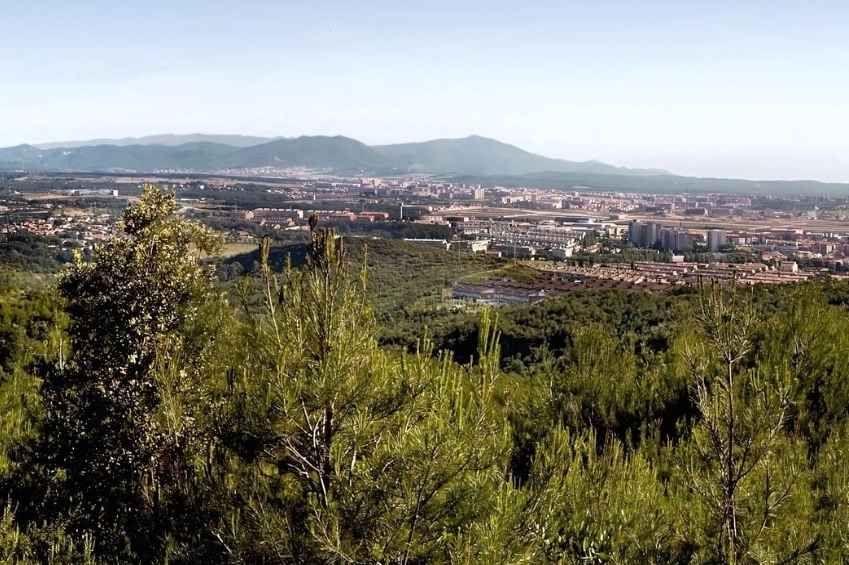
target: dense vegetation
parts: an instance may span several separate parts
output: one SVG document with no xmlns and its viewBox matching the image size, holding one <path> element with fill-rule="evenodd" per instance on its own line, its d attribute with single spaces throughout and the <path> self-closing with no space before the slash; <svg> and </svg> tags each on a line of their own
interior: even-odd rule
<svg viewBox="0 0 849 565">
<path fill-rule="evenodd" d="M 62 241 L 58 238 L 27 234 L 5 234 L 0 244 L 0 265 L 12 270 L 36 273 L 57 273 L 63 265 L 71 261 L 71 252 L 67 249 L 62 247 Z"/>
<path fill-rule="evenodd" d="M 675 294 L 630 293 L 608 290 L 577 293 L 541 302 L 531 306 L 512 306 L 499 309 L 499 343 L 502 353 L 504 369 L 520 374 L 527 374 L 548 352 L 560 356 L 572 346 L 577 332 L 588 325 L 601 324 L 618 338 L 634 342 L 636 347 L 660 351 L 667 351 L 680 329 L 680 322 L 693 297 L 689 289 L 683 288 Z M 459 312 L 449 316 L 435 318 L 428 327 L 438 347 L 452 352 L 458 362 L 465 363 L 476 354 L 478 335 L 478 317 L 473 314 Z M 410 344 L 411 335 L 392 334 L 398 344 Z"/>
<path fill-rule="evenodd" d="M 411 353 L 379 346 L 377 318 L 365 297 L 371 271 L 357 269 L 356 244 L 314 227 L 302 267 L 275 269 L 269 240 L 258 250 L 256 274 L 240 278 L 233 293 L 221 293 L 213 266 L 201 261 L 218 243 L 209 230 L 175 215 L 175 200 L 150 188 L 124 215 L 125 235 L 98 249 L 91 262 L 75 261 L 59 277 L 55 292 L 30 295 L 9 288 L 0 295 L 0 332 L 5 350 L 0 377 L 0 493 L 6 504 L 0 514 L 0 563 L 359 563 L 386 564 L 467 563 L 692 563 L 696 564 L 845 563 L 849 555 L 849 470 L 843 455 L 849 444 L 848 289 L 843 285 L 788 287 L 768 292 L 708 287 L 681 297 L 600 293 L 543 304 L 528 310 L 508 309 L 500 321 L 484 310 L 473 330 L 477 353 L 458 364 L 424 338 Z M 504 328 L 519 356 L 534 350 L 521 374 L 504 374 L 497 326 Z"/>
<path fill-rule="evenodd" d="M 431 316 L 438 315 L 443 302 L 443 293 L 457 280 L 468 275 L 489 273 L 507 264 L 504 260 L 489 256 L 450 252 L 413 243 L 395 240 L 351 237 L 346 239 L 347 257 L 356 270 L 368 266 L 368 279 L 365 290 L 379 323 L 385 331 L 395 335 L 401 327 L 410 333 L 418 315 Z M 244 273 L 256 271 L 260 260 L 258 251 L 218 261 L 219 277 L 223 280 L 233 280 Z M 268 260 L 273 269 L 282 270 L 289 260 L 296 268 L 306 262 L 309 244 L 271 246 Z"/>
</svg>

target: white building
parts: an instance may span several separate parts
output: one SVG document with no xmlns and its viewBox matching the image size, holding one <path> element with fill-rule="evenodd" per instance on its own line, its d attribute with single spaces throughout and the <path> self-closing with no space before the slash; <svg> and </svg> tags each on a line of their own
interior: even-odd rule
<svg viewBox="0 0 849 565">
<path fill-rule="evenodd" d="M 487 251 L 490 241 L 481 239 L 483 240 L 463 240 L 452 242 L 450 244 L 451 249 L 463 250 L 464 251 L 469 251 L 473 253 L 483 253 Z"/>
</svg>

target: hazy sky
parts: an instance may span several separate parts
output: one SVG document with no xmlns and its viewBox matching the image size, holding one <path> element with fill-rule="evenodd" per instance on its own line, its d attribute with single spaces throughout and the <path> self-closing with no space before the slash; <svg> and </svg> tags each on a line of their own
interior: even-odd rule
<svg viewBox="0 0 849 565">
<path fill-rule="evenodd" d="M 549 156 L 577 160 L 597 159 L 617 165 L 667 168 L 682 174 L 760 178 L 807 178 L 849 182 L 849 2 L 807 0 L 527 1 L 193 0 L 0 0 L 0 146 L 65 140 L 196 132 L 283 135 L 342 134 L 373 144 L 480 134 Z"/>
</svg>

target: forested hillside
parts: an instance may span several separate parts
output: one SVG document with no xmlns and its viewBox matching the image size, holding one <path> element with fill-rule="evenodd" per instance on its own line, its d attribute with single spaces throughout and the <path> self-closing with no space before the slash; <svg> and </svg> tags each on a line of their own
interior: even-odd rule
<svg viewBox="0 0 849 565">
<path fill-rule="evenodd" d="M 484 255 L 450 252 L 400 240 L 357 237 L 345 238 L 348 259 L 355 270 L 367 267 L 368 275 L 365 291 L 380 326 L 387 331 L 409 326 L 408 320 L 415 319 L 418 314 L 430 316 L 439 310 L 443 301 L 443 294 L 455 282 L 467 275 L 490 272 L 509 263 L 505 260 Z M 310 246 L 306 244 L 271 246 L 269 253 L 269 264 L 279 271 L 289 259 L 294 267 L 299 267 L 305 262 Z M 231 280 L 242 273 L 254 271 L 260 258 L 258 251 L 233 257 L 221 262 L 219 269 L 220 277 Z"/>
<path fill-rule="evenodd" d="M 609 165 L 596 161 L 574 162 L 535 155 L 519 148 L 496 140 L 473 135 L 462 139 L 440 139 L 417 143 L 406 143 L 371 147 L 376 151 L 390 158 L 395 166 L 402 170 L 427 172 L 441 174 L 463 174 L 487 176 L 504 175 L 519 175 L 546 171 L 599 174 L 628 175 L 672 175 L 668 171 L 653 169 L 631 169 Z"/>
<path fill-rule="evenodd" d="M 57 238 L 28 234 L 4 234 L 4 240 L 0 245 L 0 265 L 11 270 L 35 273 L 57 273 L 63 265 L 71 260 L 71 252 L 61 246 L 62 241 Z"/>
<path fill-rule="evenodd" d="M 263 241 L 252 273 L 238 278 L 232 290 L 222 289 L 215 266 L 206 261 L 220 243 L 210 230 L 176 215 L 174 199 L 148 186 L 141 201 L 124 211 L 124 235 L 97 249 L 90 262 L 78 257 L 59 275 L 54 291 L 30 294 L 9 288 L 0 293 L 0 405 L 3 411 L 0 440 L 0 563 L 366 564 L 710 564 L 845 563 L 849 557 L 849 471 L 844 454 L 849 446 L 849 317 L 846 285 L 805 285 L 768 291 L 708 286 L 681 297 L 598 293 L 547 302 L 530 309 L 480 313 L 472 324 L 447 318 L 440 341 L 475 350 L 473 355 L 442 353 L 426 338 L 410 349 L 381 347 L 377 312 L 398 297 L 366 298 L 379 264 L 362 260 L 357 244 L 320 227 L 313 229 L 300 267 L 275 262 L 269 240 Z M 502 347 L 522 365 L 504 372 Z"/>
</svg>

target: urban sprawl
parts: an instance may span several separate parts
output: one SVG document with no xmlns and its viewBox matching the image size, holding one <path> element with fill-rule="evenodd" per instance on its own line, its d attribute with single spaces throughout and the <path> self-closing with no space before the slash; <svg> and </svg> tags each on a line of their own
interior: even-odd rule
<svg viewBox="0 0 849 565">
<path fill-rule="evenodd" d="M 29 233 L 58 238 L 62 247 L 89 247 L 115 236 L 120 214 L 85 203 L 89 200 L 121 199 L 137 195 L 142 182 L 154 182 L 177 193 L 182 212 L 217 221 L 215 226 L 232 241 L 255 242 L 257 235 L 251 224 L 268 231 L 295 232 L 306 230 L 309 217 L 315 213 L 321 222 L 349 224 L 353 227 L 384 222 L 405 222 L 450 228 L 450 238 L 406 238 L 411 243 L 459 253 L 494 254 L 534 267 L 535 277 L 521 282 L 497 275 L 476 283 L 458 282 L 450 291 L 455 300 L 499 304 L 528 303 L 586 288 L 662 292 L 708 279 L 721 282 L 735 280 L 743 284 L 789 283 L 815 277 L 840 277 L 849 267 L 849 199 L 836 197 L 709 194 L 632 194 L 579 187 L 566 191 L 524 188 L 486 187 L 437 181 L 428 177 L 347 179 L 307 176 L 299 179 L 244 180 L 235 176 L 179 180 L 166 176 L 147 179 L 136 177 L 27 177 L 3 180 L 1 210 L 4 234 Z"/>
</svg>

